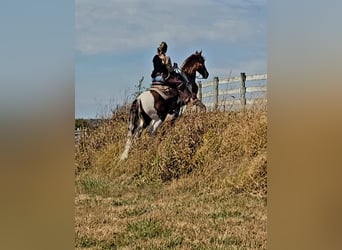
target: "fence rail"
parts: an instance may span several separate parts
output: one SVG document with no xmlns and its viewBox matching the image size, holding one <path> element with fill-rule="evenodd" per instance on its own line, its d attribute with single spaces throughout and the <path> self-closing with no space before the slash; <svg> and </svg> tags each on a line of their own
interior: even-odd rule
<svg viewBox="0 0 342 250">
<path fill-rule="evenodd" d="M 207 107 L 215 109 L 215 110 L 226 106 L 235 106 L 233 107 L 250 105 L 256 102 L 267 102 L 265 94 L 267 91 L 267 74 L 262 74 L 246 75 L 245 73 L 241 73 L 240 76 L 237 76 L 219 80 L 219 77 L 215 77 L 212 81 L 204 83 L 198 82 L 199 88 L 199 93 L 198 91 L 199 98 Z M 257 93 L 255 92 L 262 93 L 263 97 L 259 98 L 251 97 L 253 93 Z M 228 87 L 233 85 L 235 83 L 240 83 L 239 86 L 236 86 L 230 89 L 222 89 L 224 85 Z M 258 86 L 245 86 L 257 81 L 259 81 Z M 204 100 L 209 98 L 213 98 L 213 101 Z M 205 90 L 211 87 L 213 89 L 208 91 Z M 237 95 L 240 97 L 231 96 L 229 95 Z M 230 100 L 226 99 L 230 96 Z"/>
</svg>

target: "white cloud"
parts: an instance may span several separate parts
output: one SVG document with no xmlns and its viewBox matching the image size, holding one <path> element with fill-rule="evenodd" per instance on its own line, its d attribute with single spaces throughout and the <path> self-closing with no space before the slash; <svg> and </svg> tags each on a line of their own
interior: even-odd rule
<svg viewBox="0 0 342 250">
<path fill-rule="evenodd" d="M 189 1 L 179 0 L 168 1 L 152 0 L 148 1 L 136 0 L 76 0 L 75 4 L 76 12 L 76 43 L 77 51 L 87 54 L 93 54 L 138 49 L 150 46 L 156 41 L 165 40 L 173 40 L 177 39 L 178 42 L 187 44 L 197 40 L 207 40 L 211 41 L 220 40 L 224 42 L 230 42 L 248 38 L 260 29 L 260 24 L 250 21 L 249 8 L 258 5 L 264 5 L 266 1 L 262 0 L 245 1 L 229 0 L 224 1 L 220 0 L 193 0 Z"/>
</svg>

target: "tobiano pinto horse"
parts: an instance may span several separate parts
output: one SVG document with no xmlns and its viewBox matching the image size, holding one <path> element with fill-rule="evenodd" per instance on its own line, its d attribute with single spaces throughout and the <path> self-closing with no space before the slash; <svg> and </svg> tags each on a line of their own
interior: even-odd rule
<svg viewBox="0 0 342 250">
<path fill-rule="evenodd" d="M 130 149 L 134 141 L 139 138 L 143 130 L 149 126 L 148 131 L 153 136 L 169 114 L 172 116 L 172 124 L 179 115 L 181 106 L 185 105 L 177 91 L 172 96 L 167 96 L 152 85 L 152 87 L 148 90 L 140 94 L 133 102 L 130 109 L 128 129 L 127 138 L 124 150 L 120 157 L 120 161 L 127 158 Z M 196 71 L 205 79 L 207 79 L 209 75 L 205 65 L 205 60 L 202 55 L 202 51 L 198 52 L 196 51 L 195 53 L 186 58 L 177 74 L 185 81 L 180 83 L 186 86 L 187 90 L 191 96 L 191 103 L 203 110 L 205 107 L 201 101 L 197 97 L 198 87 L 196 83 Z"/>
</svg>

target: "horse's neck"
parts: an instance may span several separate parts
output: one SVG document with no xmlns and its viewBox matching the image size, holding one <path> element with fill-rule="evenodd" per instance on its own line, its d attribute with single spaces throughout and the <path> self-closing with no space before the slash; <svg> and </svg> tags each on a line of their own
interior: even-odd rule
<svg viewBox="0 0 342 250">
<path fill-rule="evenodd" d="M 183 72 L 186 76 L 188 78 L 189 82 L 194 81 L 196 77 L 196 69 L 194 65 L 192 66 L 186 65 L 188 66 L 183 65 L 181 68 L 181 72 Z"/>
<path fill-rule="evenodd" d="M 181 72 L 183 72 L 186 76 L 189 82 L 194 82 L 196 78 L 196 72 L 197 70 L 196 63 L 190 63 L 185 61 L 181 67 Z"/>
<path fill-rule="evenodd" d="M 189 83 L 190 82 L 194 82 L 196 77 L 196 72 L 193 74 L 189 74 L 188 72 L 182 71 L 183 73 L 186 77 Z"/>
<path fill-rule="evenodd" d="M 181 69 L 182 71 L 189 75 L 195 75 L 196 73 L 196 69 L 195 65 L 191 66 L 185 66 L 184 68 L 184 65 Z"/>
</svg>

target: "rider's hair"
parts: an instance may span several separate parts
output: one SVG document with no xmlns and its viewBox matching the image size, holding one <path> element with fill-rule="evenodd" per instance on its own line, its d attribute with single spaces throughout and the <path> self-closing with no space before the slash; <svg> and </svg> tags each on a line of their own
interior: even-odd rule
<svg viewBox="0 0 342 250">
<path fill-rule="evenodd" d="M 158 54 L 164 54 L 168 51 L 167 50 L 168 47 L 166 42 L 162 41 L 157 49 Z"/>
</svg>

